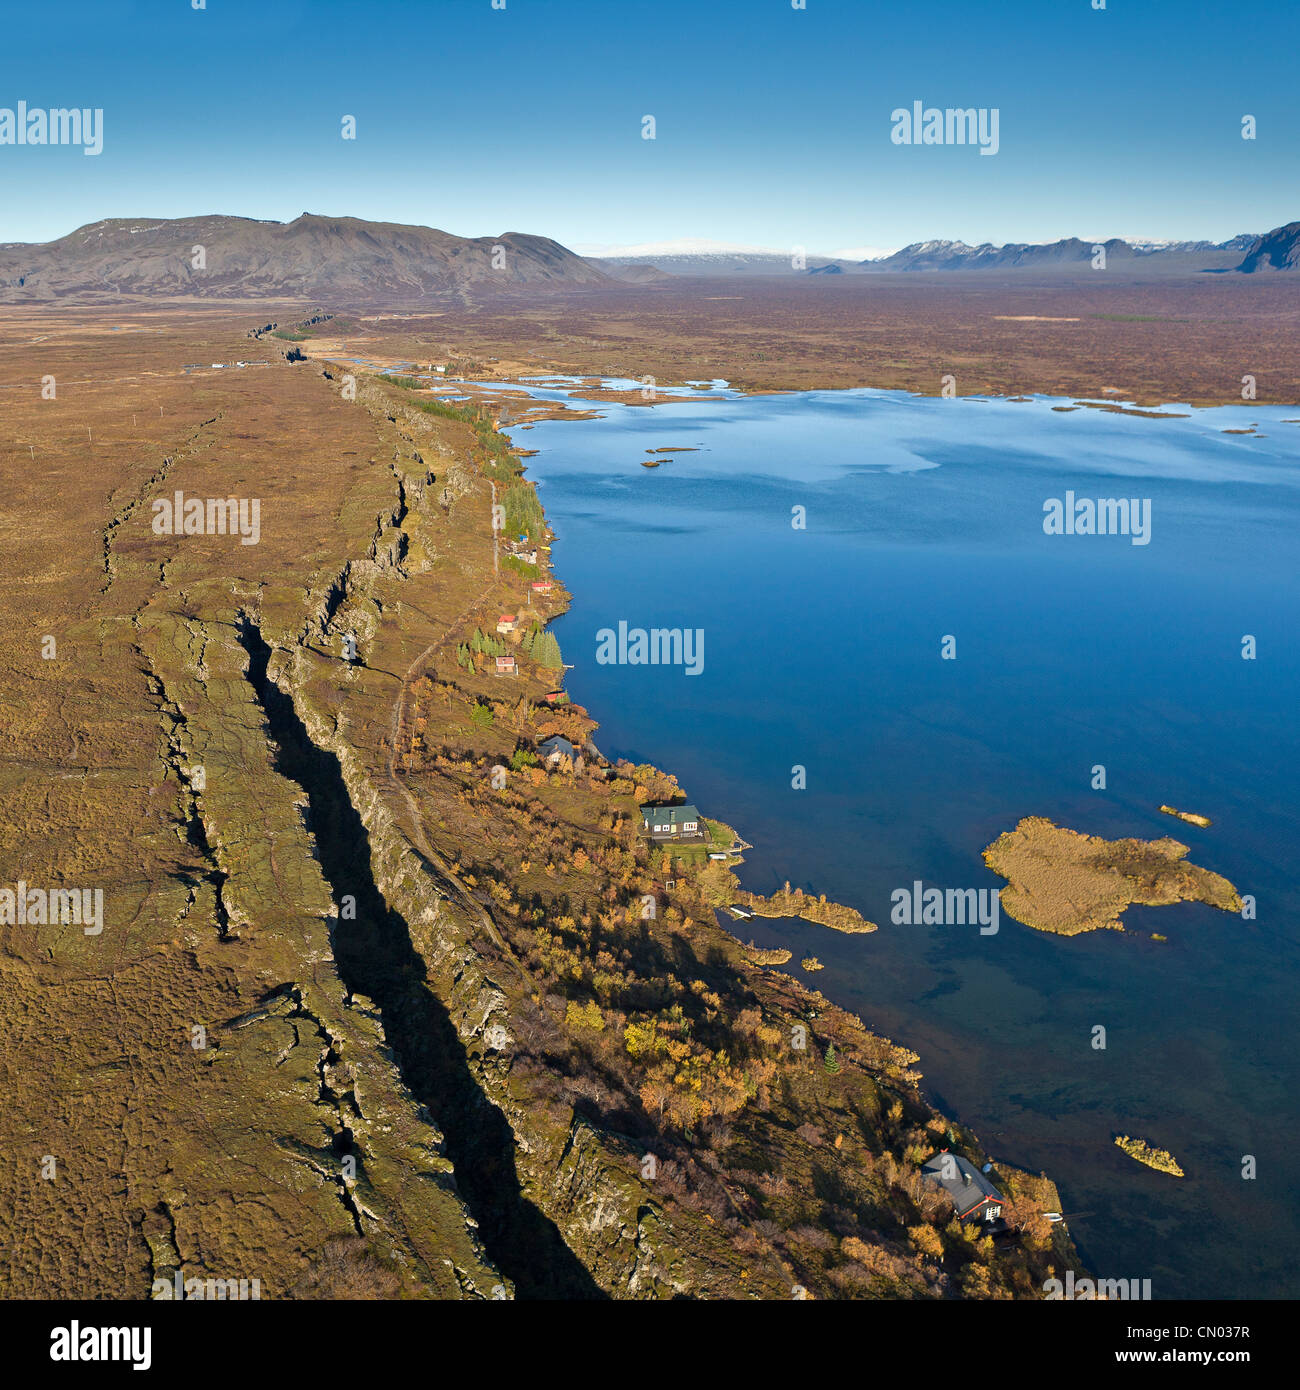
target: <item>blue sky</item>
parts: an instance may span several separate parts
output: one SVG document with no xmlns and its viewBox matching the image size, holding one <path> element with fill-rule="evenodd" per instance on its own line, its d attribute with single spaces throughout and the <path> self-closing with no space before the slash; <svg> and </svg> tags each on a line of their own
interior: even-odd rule
<svg viewBox="0 0 1300 1390">
<path fill-rule="evenodd" d="M 0 58 L 0 105 L 103 107 L 104 152 L 0 145 L 0 240 L 48 240 L 101 217 L 231 213 L 284 220 L 308 211 L 428 224 L 467 236 L 530 230 L 582 245 L 650 242 L 689 237 L 823 252 L 943 237 L 979 242 L 1110 235 L 1223 238 L 1300 218 L 1300 4 L 1271 0 L 1244 8 L 1225 0 L 1109 0 L 1101 12 L 1088 0 L 810 0 L 801 12 L 785 0 L 507 0 L 504 12 L 485 0 L 210 0 L 201 12 L 187 0 L 57 1 L 8 9 Z M 970 147 L 893 145 L 890 113 L 919 99 L 929 106 L 998 108 L 1001 150 L 991 158 Z M 357 140 L 340 138 L 342 115 L 357 117 Z M 1258 139 L 1241 139 L 1242 115 L 1257 117 Z M 656 140 L 640 138 L 645 114 L 656 117 Z"/>
</svg>

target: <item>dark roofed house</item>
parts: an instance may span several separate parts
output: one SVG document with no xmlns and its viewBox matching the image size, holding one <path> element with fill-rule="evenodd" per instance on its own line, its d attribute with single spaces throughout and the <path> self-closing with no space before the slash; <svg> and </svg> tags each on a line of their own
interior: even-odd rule
<svg viewBox="0 0 1300 1390">
<path fill-rule="evenodd" d="M 654 839 L 675 841 L 690 840 L 702 840 L 704 836 L 702 819 L 693 804 L 667 806 L 663 805 L 642 806 L 642 831 Z"/>
<path fill-rule="evenodd" d="M 979 1170 L 966 1159 L 945 1149 L 934 1155 L 922 1165 L 921 1172 L 925 1178 L 938 1184 L 952 1200 L 959 1219 L 965 1221 L 997 1222 L 1001 1217 L 1003 1196 Z"/>
<path fill-rule="evenodd" d="M 573 760 L 576 756 L 576 751 L 574 746 L 570 741 L 559 735 L 555 735 L 547 738 L 538 745 L 538 752 L 545 762 L 550 763 L 557 762 L 565 756 Z"/>
</svg>

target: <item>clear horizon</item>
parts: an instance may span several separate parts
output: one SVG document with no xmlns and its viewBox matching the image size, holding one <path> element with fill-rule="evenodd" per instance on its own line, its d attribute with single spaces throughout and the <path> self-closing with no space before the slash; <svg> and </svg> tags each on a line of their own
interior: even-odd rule
<svg viewBox="0 0 1300 1390">
<path fill-rule="evenodd" d="M 1084 0 L 1047 14 L 1032 0 L 1009 0 L 979 14 L 950 0 L 927 5 L 923 29 L 914 11 L 838 0 L 763 0 L 660 4 L 651 20 L 615 15 L 596 0 L 412 3 L 381 5 L 361 16 L 339 0 L 287 0 L 273 7 L 236 0 L 150 9 L 136 0 L 77 0 L 57 6 L 58 45 L 49 43 L 50 11 L 12 13 L 0 75 L 0 109 L 74 107 L 103 111 L 103 151 L 0 143 L 0 242 L 49 241 L 103 217 L 189 217 L 212 211 L 288 222 L 308 208 L 373 220 L 434 226 L 466 237 L 530 231 L 568 244 L 619 246 L 690 238 L 832 254 L 844 248 L 887 250 L 930 239 L 1043 243 L 1104 229 L 1107 236 L 1220 241 L 1295 221 L 1300 105 L 1292 75 L 1300 12 L 1279 2 L 1256 7 L 1247 26 L 1226 3 L 1152 0 L 1141 10 L 1095 10 Z M 927 108 L 995 110 L 1000 116 L 996 157 L 971 145 L 894 143 L 892 114 L 919 101 Z M 1246 115 L 1258 122 L 1255 140 L 1240 138 Z M 343 117 L 355 117 L 356 139 L 342 139 Z M 644 117 L 655 117 L 654 140 L 642 139 Z"/>
</svg>

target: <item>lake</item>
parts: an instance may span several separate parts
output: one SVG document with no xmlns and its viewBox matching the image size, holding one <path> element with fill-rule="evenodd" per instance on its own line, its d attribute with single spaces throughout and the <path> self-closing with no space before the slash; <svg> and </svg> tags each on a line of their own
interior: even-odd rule
<svg viewBox="0 0 1300 1390">
<path fill-rule="evenodd" d="M 601 418 L 513 428 L 556 535 L 551 558 L 574 603 L 556 625 L 573 697 L 593 712 L 603 753 L 666 767 L 705 814 L 722 818 L 754 845 L 739 873 L 746 887 L 766 893 L 786 881 L 855 906 L 881 930 L 850 937 L 804 922 L 745 922 L 744 936 L 819 958 L 826 970 L 804 979 L 919 1056 L 927 1095 L 977 1133 L 994 1158 L 1050 1173 L 1092 1274 L 1151 1279 L 1154 1298 L 1296 1297 L 1300 1199 L 1290 1170 L 1300 1081 L 1295 1015 L 1300 917 L 1297 883 L 1300 667 L 1300 409 L 1249 404 L 1147 419 L 1049 400 L 936 399 L 865 390 L 683 401 L 649 408 L 598 403 Z M 900 887 L 999 888 L 980 852 L 1027 814 L 1102 837 L 1171 835 L 1257 902 L 1254 921 L 1197 904 L 1128 909 L 1126 931 L 1057 938 L 1002 917 L 1000 928 L 892 925 L 891 893 Z M 598 632 L 619 626 L 702 630 L 703 668 L 599 663 Z M 1148 536 L 1045 534 L 1044 503 L 1074 498 L 1132 498 L 1149 504 Z M 1142 1168 L 1112 1144 L 1122 1132 L 1171 1150 L 1188 1173 L 1182 1181 Z M 1158 813 L 1161 802 L 1213 818 L 1203 830 Z M 533 387 L 538 398 L 582 404 L 580 386 Z M 694 448 L 648 468 L 647 449 Z"/>
</svg>

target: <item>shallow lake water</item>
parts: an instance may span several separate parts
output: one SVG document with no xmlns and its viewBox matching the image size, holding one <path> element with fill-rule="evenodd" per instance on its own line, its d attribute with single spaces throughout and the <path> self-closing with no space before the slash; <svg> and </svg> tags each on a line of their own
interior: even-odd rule
<svg viewBox="0 0 1300 1390">
<path fill-rule="evenodd" d="M 556 535 L 551 559 L 574 602 L 557 626 L 572 695 L 602 723 L 595 738 L 605 755 L 652 762 L 674 772 L 691 800 L 754 844 L 739 874 L 757 892 L 790 882 L 859 907 L 881 930 L 852 937 L 800 922 L 734 924 L 748 938 L 818 955 L 826 970 L 804 979 L 919 1055 L 927 1094 L 978 1134 L 992 1156 L 1052 1175 L 1086 1264 L 1101 1277 L 1151 1279 L 1154 1297 L 1296 1297 L 1300 1199 L 1290 1171 L 1300 1073 L 1295 1022 L 1300 939 L 1297 697 L 1300 693 L 1300 407 L 1240 406 L 1140 418 L 1048 400 L 930 399 L 894 392 L 844 391 L 686 401 L 649 408 L 599 403 L 600 418 L 513 428 Z M 1057 938 L 1002 917 L 999 928 L 893 925 L 890 894 L 910 885 L 997 889 L 981 850 L 1028 814 L 1103 837 L 1171 835 L 1258 904 L 1254 921 L 1197 904 L 1128 909 L 1126 931 Z M 598 632 L 635 627 L 703 630 L 703 668 L 598 663 Z M 1044 534 L 1044 503 L 1068 496 L 1149 502 L 1149 536 Z M 1188 1174 L 1180 1181 L 1139 1166 L 1112 1145 L 1115 1133 L 1133 1133 L 1175 1153 Z M 1158 813 L 1162 802 L 1212 817 L 1204 830 Z M 583 403 L 577 386 L 534 388 L 539 398 Z M 648 449 L 691 448 L 646 469 Z"/>
</svg>

